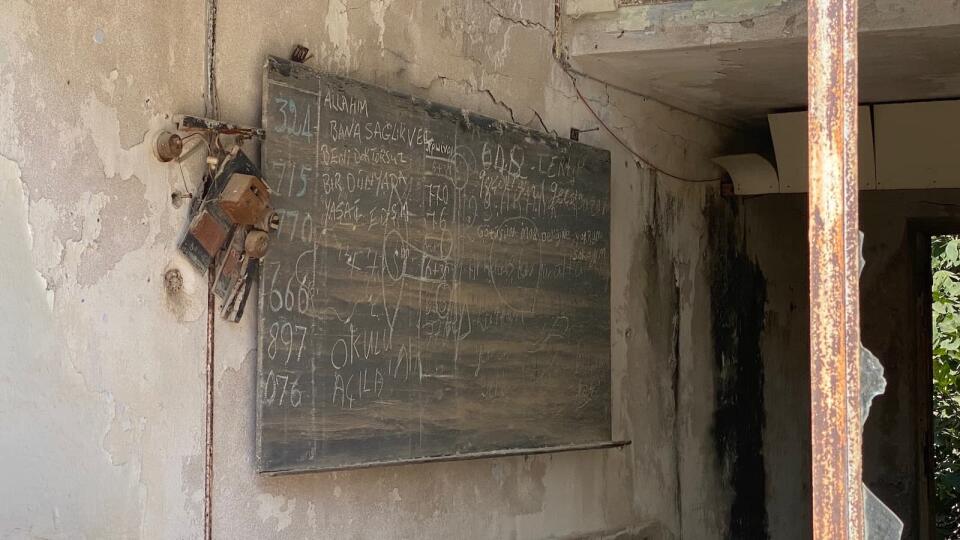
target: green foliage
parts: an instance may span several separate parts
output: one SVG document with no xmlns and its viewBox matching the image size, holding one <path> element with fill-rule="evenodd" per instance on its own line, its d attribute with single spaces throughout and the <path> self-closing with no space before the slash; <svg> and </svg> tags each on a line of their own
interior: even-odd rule
<svg viewBox="0 0 960 540">
<path fill-rule="evenodd" d="M 936 523 L 938 536 L 942 538 L 960 538 L 960 236 L 936 236 L 932 240 L 933 352 L 933 384 L 934 452 L 936 495 Z"/>
</svg>

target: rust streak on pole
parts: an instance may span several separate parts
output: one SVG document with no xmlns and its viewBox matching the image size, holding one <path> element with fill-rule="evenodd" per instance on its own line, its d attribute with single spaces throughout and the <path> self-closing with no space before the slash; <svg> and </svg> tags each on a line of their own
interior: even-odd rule
<svg viewBox="0 0 960 540">
<path fill-rule="evenodd" d="M 204 472 L 204 540 L 212 540 L 213 528 L 214 434 L 214 409 L 215 317 L 216 299 L 214 294 L 215 282 L 215 264 L 212 260 L 208 270 L 207 311 L 207 344 L 205 368 L 206 381 L 205 392 L 205 437 Z M 205 71 L 204 112 L 207 118 L 219 119 L 219 100 L 217 90 L 216 67 L 216 29 L 218 0 L 206 0 Z M 208 143 L 208 149 L 216 142 L 217 134 L 211 134 Z"/>
<path fill-rule="evenodd" d="M 205 405 L 205 449 L 204 498 L 204 540 L 212 540 L 213 463 L 214 395 L 214 374 L 215 314 L 216 300 L 213 292 L 215 285 L 215 266 L 212 262 L 208 270 L 207 340 L 207 349 L 205 371 L 206 378 L 205 385 L 206 400 Z"/>
<path fill-rule="evenodd" d="M 809 212 L 811 401 L 813 539 L 862 540 L 864 536 L 862 481 L 860 406 L 859 267 L 857 128 L 857 0 L 808 0 Z"/>
</svg>

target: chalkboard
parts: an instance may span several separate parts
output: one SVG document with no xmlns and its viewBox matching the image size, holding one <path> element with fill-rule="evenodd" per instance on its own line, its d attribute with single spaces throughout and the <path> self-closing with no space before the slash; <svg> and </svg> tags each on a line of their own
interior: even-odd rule
<svg viewBox="0 0 960 540">
<path fill-rule="evenodd" d="M 281 221 L 260 275 L 256 458 L 259 472 L 278 473 L 609 445 L 611 438 L 610 393 L 609 152 L 336 76 L 318 73 L 300 64 L 269 57 L 264 77 L 262 169 Z"/>
</svg>

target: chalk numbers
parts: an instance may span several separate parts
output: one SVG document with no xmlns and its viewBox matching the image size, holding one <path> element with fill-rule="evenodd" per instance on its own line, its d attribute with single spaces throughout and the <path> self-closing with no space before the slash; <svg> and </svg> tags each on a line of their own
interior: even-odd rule
<svg viewBox="0 0 960 540">
<path fill-rule="evenodd" d="M 297 312 L 301 314 L 309 314 L 313 300 L 310 289 L 307 285 L 308 276 L 305 275 L 298 279 L 293 273 L 288 277 L 284 287 L 282 278 L 278 279 L 281 263 L 270 263 L 275 268 L 270 281 L 269 306 L 273 313 L 283 310 L 289 312 Z"/>
<path fill-rule="evenodd" d="M 277 173 L 273 190 L 280 195 L 288 197 L 302 197 L 307 193 L 310 181 L 314 179 L 313 170 L 313 166 L 298 164 L 291 160 L 278 160 L 271 162 L 271 166 Z"/>
<path fill-rule="evenodd" d="M 289 364 L 292 359 L 297 363 L 301 362 L 307 331 L 306 326 L 296 325 L 286 321 L 282 323 L 278 321 L 273 323 L 269 330 L 269 340 L 267 348 L 268 357 L 272 360 L 276 360 L 279 353 L 285 365 Z M 282 351 L 286 351 L 286 356 L 282 355 Z"/>
<path fill-rule="evenodd" d="M 278 110 L 283 121 L 273 129 L 276 133 L 283 133 L 293 136 L 300 136 L 309 139 L 314 135 L 311 124 L 311 107 L 309 104 L 305 107 L 301 106 L 299 112 L 296 100 L 289 97 L 275 97 L 274 104 L 278 106 Z"/>
<path fill-rule="evenodd" d="M 278 363 L 282 361 L 284 366 L 291 363 L 298 364 L 302 362 L 304 349 L 306 344 L 307 327 L 279 321 L 273 323 L 269 329 L 266 351 L 270 360 Z M 263 399 L 266 404 L 281 407 L 285 405 L 296 408 L 301 405 L 303 392 L 298 386 L 301 374 L 292 372 L 270 370 L 264 381 L 263 392 Z"/>
<path fill-rule="evenodd" d="M 263 390 L 263 400 L 268 405 L 275 405 L 282 408 L 285 404 L 297 409 L 302 403 L 303 391 L 298 387 L 300 375 L 295 375 L 288 373 L 276 373 L 272 370 L 270 370 L 265 380 Z"/>
</svg>

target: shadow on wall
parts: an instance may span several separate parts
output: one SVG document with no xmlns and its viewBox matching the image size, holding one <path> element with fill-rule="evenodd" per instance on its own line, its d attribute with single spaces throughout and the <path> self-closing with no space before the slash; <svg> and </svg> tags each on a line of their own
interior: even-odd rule
<svg viewBox="0 0 960 540">
<path fill-rule="evenodd" d="M 709 208 L 710 240 L 714 264 L 711 285 L 712 329 L 716 367 L 716 385 L 713 436 L 716 455 L 725 479 L 732 492 L 727 538 L 768 539 L 768 525 L 765 496 L 765 472 L 763 452 L 763 433 L 765 420 L 763 397 L 763 370 L 761 348 L 766 298 L 766 281 L 758 266 L 745 255 L 744 239 L 737 234 L 739 207 L 736 201 L 719 199 Z"/>
</svg>

